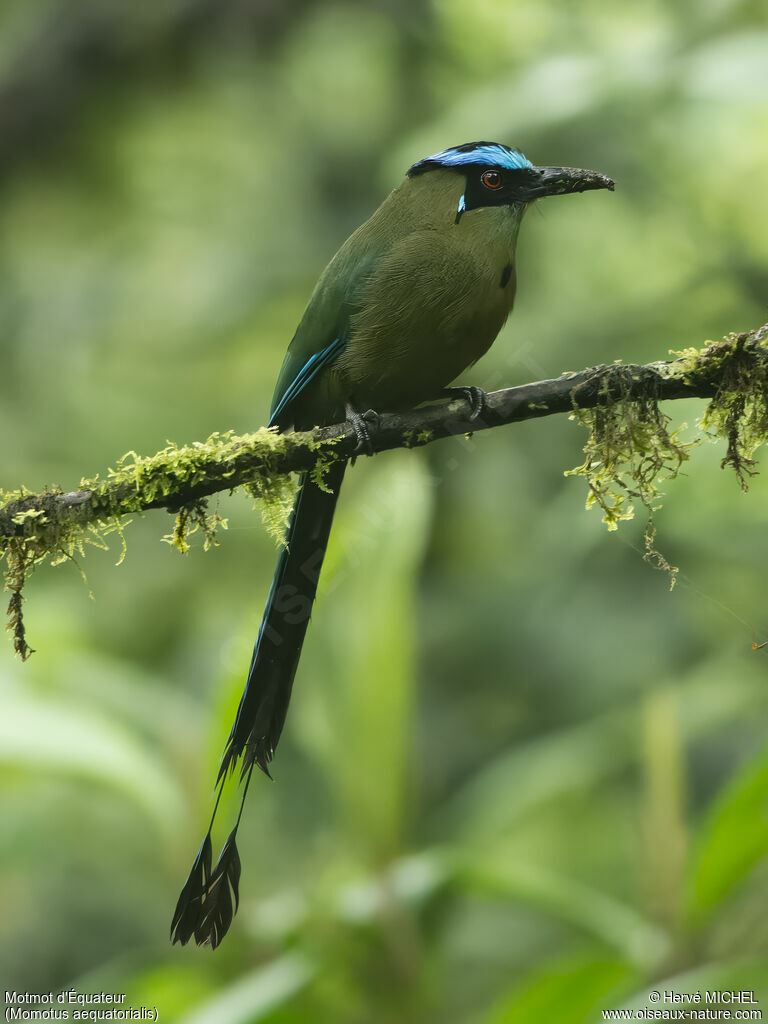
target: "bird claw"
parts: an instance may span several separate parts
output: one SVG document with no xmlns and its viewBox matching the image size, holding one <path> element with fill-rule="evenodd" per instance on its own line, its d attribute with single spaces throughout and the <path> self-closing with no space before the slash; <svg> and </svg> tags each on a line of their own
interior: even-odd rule
<svg viewBox="0 0 768 1024">
<path fill-rule="evenodd" d="M 460 397 L 465 399 L 470 407 L 470 412 L 469 421 L 472 422 L 476 421 L 487 406 L 488 395 L 483 389 L 477 386 L 458 386 L 445 389 L 445 393 L 451 397 Z"/>
<path fill-rule="evenodd" d="M 346 416 L 354 431 L 357 440 L 357 444 L 354 452 L 353 459 L 356 455 L 364 453 L 371 456 L 375 453 L 368 425 L 374 429 L 378 428 L 380 420 L 379 414 L 371 409 L 361 413 L 354 409 L 351 404 L 347 402 L 346 409 Z"/>
</svg>

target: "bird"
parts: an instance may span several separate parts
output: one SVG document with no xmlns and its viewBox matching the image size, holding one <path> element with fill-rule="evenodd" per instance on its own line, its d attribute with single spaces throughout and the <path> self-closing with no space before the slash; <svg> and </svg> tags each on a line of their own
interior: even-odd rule
<svg viewBox="0 0 768 1024">
<path fill-rule="evenodd" d="M 285 356 L 273 396 L 268 425 L 282 432 L 350 421 L 358 438 L 358 451 L 371 453 L 370 427 L 379 412 L 408 408 L 443 397 L 463 396 L 469 402 L 471 419 L 481 415 L 486 395 L 478 386 L 448 387 L 489 349 L 512 310 L 516 289 L 516 245 L 525 210 L 541 197 L 614 188 L 613 180 L 595 171 L 557 166 L 536 166 L 518 149 L 496 142 L 478 141 L 450 147 L 418 161 L 409 168 L 403 181 L 341 246 L 319 278 Z M 257 765 L 267 776 L 281 734 L 347 461 L 332 461 L 322 480 L 307 471 L 302 475 L 254 649 L 244 689 L 216 778 L 217 794 L 210 825 L 180 895 L 171 924 L 172 942 L 218 945 L 229 928 L 239 903 L 240 860 L 235 842 L 252 773 Z M 240 761 L 243 790 L 237 821 L 212 866 L 212 829 L 224 782 Z"/>
</svg>

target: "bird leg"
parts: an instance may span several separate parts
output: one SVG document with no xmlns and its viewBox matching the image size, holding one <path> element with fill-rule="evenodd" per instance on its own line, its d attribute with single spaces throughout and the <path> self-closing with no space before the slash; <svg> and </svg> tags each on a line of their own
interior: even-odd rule
<svg viewBox="0 0 768 1024">
<path fill-rule="evenodd" d="M 351 403 L 347 402 L 345 411 L 347 419 L 353 429 L 357 439 L 357 445 L 355 451 L 355 455 L 364 453 L 370 456 L 375 453 L 370 434 L 369 425 L 375 429 L 379 426 L 380 417 L 378 413 L 371 409 L 361 413 L 354 408 Z"/>
<path fill-rule="evenodd" d="M 469 421 L 472 422 L 478 419 L 487 406 L 487 393 L 481 388 L 477 386 L 457 386 L 443 389 L 442 395 L 452 398 L 464 398 L 468 403 L 470 407 L 470 412 Z"/>
</svg>

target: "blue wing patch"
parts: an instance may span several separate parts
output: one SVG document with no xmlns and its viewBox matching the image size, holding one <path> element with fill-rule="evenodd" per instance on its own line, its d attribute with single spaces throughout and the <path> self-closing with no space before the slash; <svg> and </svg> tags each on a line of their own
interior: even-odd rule
<svg viewBox="0 0 768 1024">
<path fill-rule="evenodd" d="M 346 342 L 340 336 L 319 352 L 312 355 L 304 364 L 299 372 L 286 389 L 273 409 L 270 418 L 269 425 L 273 426 L 281 413 L 304 389 L 324 367 L 334 360 L 343 350 Z"/>
</svg>

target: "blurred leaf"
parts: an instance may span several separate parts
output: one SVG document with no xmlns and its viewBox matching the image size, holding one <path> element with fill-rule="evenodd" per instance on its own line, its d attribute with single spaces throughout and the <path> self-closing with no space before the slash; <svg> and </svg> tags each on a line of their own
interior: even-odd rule
<svg viewBox="0 0 768 1024">
<path fill-rule="evenodd" d="M 679 931 L 683 914 L 682 906 L 688 842 L 685 809 L 686 803 L 687 767 L 682 740 L 678 693 L 659 687 L 648 693 L 642 712 L 642 766 L 645 779 L 645 795 L 642 819 L 643 867 L 645 882 L 647 913 L 674 934 Z"/>
<path fill-rule="evenodd" d="M 68 980 L 67 987 L 79 992 L 124 992 L 126 996 L 124 1005 L 134 1007 L 158 1007 L 162 1019 L 176 1022 L 182 1014 L 212 999 L 218 987 L 221 971 L 212 958 L 196 962 L 192 971 L 189 962 L 181 958 L 172 961 L 158 957 L 158 946 L 148 950 L 135 948 L 119 957 L 99 964 L 94 970 Z"/>
<path fill-rule="evenodd" d="M 595 717 L 586 722 L 525 743 L 510 752 L 506 752 L 472 778 L 451 797 L 437 819 L 441 829 L 454 830 L 473 838 L 480 834 L 508 829 L 519 817 L 545 802 L 595 785 L 602 779 L 616 776 L 628 765 L 639 760 L 641 749 L 638 738 L 643 705 L 642 701 L 637 706 Z M 727 689 L 723 689 L 717 664 L 713 661 L 697 672 L 690 684 L 670 688 L 687 710 L 681 727 L 684 738 L 689 741 L 739 716 L 756 701 L 762 701 L 762 695 L 747 678 L 733 680 Z"/>
<path fill-rule="evenodd" d="M 415 678 L 414 651 L 414 577 L 422 556 L 431 505 L 429 481 L 422 459 L 402 455 L 365 468 L 365 476 L 343 492 L 312 626 L 327 638 L 323 674 L 312 689 L 312 703 L 304 698 L 303 730 L 336 791 L 348 830 L 379 856 L 394 854 L 403 831 L 408 768 L 407 755 Z"/>
<path fill-rule="evenodd" d="M 644 969 L 653 968 L 669 953 L 669 937 L 635 909 L 596 890 L 550 871 L 540 865 L 522 864 L 506 859 L 502 850 L 495 849 L 493 853 L 482 851 L 464 854 L 458 861 L 459 879 L 469 888 L 486 894 L 528 902 L 577 926 L 622 954 L 628 963 Z"/>
<path fill-rule="evenodd" d="M 738 775 L 727 784 L 708 812 L 701 826 L 692 868 L 689 897 L 690 910 L 694 914 L 711 911 L 737 884 L 743 880 L 758 861 L 768 856 L 768 750 L 746 764 Z"/>
<path fill-rule="evenodd" d="M 258 968 L 242 976 L 229 985 L 224 985 L 215 996 L 182 1018 L 179 1024 L 245 1024 L 261 1020 L 292 998 L 305 986 L 315 973 L 315 969 L 309 961 L 298 953 L 291 953 L 283 956 L 264 967 Z"/>
<path fill-rule="evenodd" d="M 649 982 L 632 997 L 618 1004 L 603 1005 L 585 1020 L 584 1024 L 597 1024 L 605 1019 L 599 1010 L 620 1009 L 634 1012 L 649 1009 L 670 1011 L 670 1005 L 662 1002 L 653 1003 L 648 1000 L 648 992 L 702 993 L 702 1002 L 698 1008 L 709 1010 L 711 1014 L 728 1010 L 733 1014 L 737 1008 L 747 1012 L 756 1012 L 752 1006 L 726 1003 L 706 1005 L 706 991 L 714 993 L 729 991 L 753 993 L 756 1003 L 764 1002 L 768 997 L 768 963 L 764 960 L 747 959 L 737 962 L 717 962 L 703 965 L 687 972 Z M 708 1019 L 716 1019 L 714 1015 Z"/>
<path fill-rule="evenodd" d="M 340 919 L 358 924 L 375 922 L 387 909 L 393 898 L 403 905 L 417 906 L 430 896 L 452 876 L 444 857 L 437 851 L 427 851 L 395 862 L 387 869 L 384 877 L 372 878 L 345 886 L 341 890 L 338 901 L 338 911 Z"/>
<path fill-rule="evenodd" d="M 569 956 L 561 959 L 549 961 L 516 984 L 508 995 L 503 996 L 488 1016 L 486 1024 L 583 1024 L 591 1011 L 614 1005 L 620 995 L 635 978 L 633 970 L 625 963 L 584 956 L 577 957 Z"/>
<path fill-rule="evenodd" d="M 167 768 L 115 720 L 55 698 L 44 700 L 6 692 L 3 697 L 3 712 L 0 716 L 0 763 L 7 769 L 68 775 L 111 787 L 130 799 L 146 814 L 158 831 L 167 836 L 173 836 L 184 817 L 182 797 L 170 780 Z"/>
</svg>

